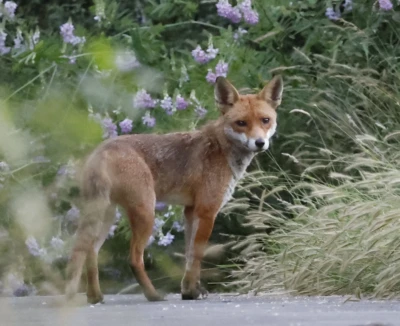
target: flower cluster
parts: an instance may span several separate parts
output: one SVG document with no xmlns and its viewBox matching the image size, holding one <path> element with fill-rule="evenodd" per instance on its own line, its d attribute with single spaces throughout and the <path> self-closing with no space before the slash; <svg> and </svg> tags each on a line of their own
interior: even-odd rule
<svg viewBox="0 0 400 326">
<path fill-rule="evenodd" d="M 379 5 L 380 9 L 385 10 L 383 11 L 388 11 L 393 9 L 393 5 L 391 1 L 389 0 L 379 0 Z"/>
<path fill-rule="evenodd" d="M 10 52 L 11 48 L 6 46 L 5 42 L 6 42 L 7 35 L 4 31 L 0 30 L 0 55 L 2 55 L 6 54 Z"/>
<path fill-rule="evenodd" d="M 195 112 L 196 114 L 199 118 L 203 118 L 207 113 L 207 111 L 203 106 L 199 105 L 198 104 L 195 108 Z"/>
<path fill-rule="evenodd" d="M 339 20 L 341 18 L 341 14 L 338 7 L 335 11 L 333 7 L 328 7 L 326 10 L 325 15 L 327 18 L 333 21 Z M 343 4 L 343 8 L 344 12 L 348 12 L 352 10 L 353 6 L 352 0 L 345 0 Z"/>
<path fill-rule="evenodd" d="M 184 99 L 179 93 L 176 97 L 175 104 L 176 109 L 179 110 L 184 110 L 188 107 L 189 103 L 189 102 Z"/>
<path fill-rule="evenodd" d="M 114 138 L 118 136 L 118 128 L 116 123 L 114 123 L 112 119 L 108 116 L 107 115 L 104 119 L 98 113 L 96 114 L 89 114 L 90 117 L 94 120 L 100 124 L 103 130 L 103 139 Z M 118 123 L 121 131 L 121 134 L 127 134 L 131 132 L 133 127 L 133 123 L 131 119 L 127 118 L 126 118 Z"/>
<path fill-rule="evenodd" d="M 149 108 L 153 108 L 156 106 L 157 102 L 156 100 L 152 99 L 151 95 L 147 93 L 147 91 L 143 89 L 141 90 L 139 90 L 135 95 L 133 101 L 133 106 L 136 108 L 145 109 Z"/>
<path fill-rule="evenodd" d="M 121 133 L 126 134 L 127 134 L 131 132 L 133 127 L 133 121 L 127 118 L 125 119 L 119 123 L 120 129 L 121 129 Z"/>
<path fill-rule="evenodd" d="M 175 112 L 173 111 L 174 107 L 172 101 L 172 99 L 167 93 L 162 100 L 160 102 L 160 107 L 165 110 L 165 111 L 167 115 L 171 115 Z"/>
<path fill-rule="evenodd" d="M 42 257 L 46 255 L 46 249 L 40 247 L 37 241 L 33 236 L 29 236 L 26 240 L 25 243 L 31 255 L 35 256 L 36 257 Z"/>
<path fill-rule="evenodd" d="M 175 239 L 175 235 L 171 233 L 173 230 L 177 232 L 182 232 L 185 228 L 177 221 L 173 221 L 172 224 L 170 222 L 176 217 L 176 213 L 172 206 L 168 206 L 164 203 L 160 202 L 156 202 L 156 211 L 160 211 L 155 219 L 153 229 L 153 233 L 149 239 L 147 245 L 148 247 L 156 241 L 159 246 L 167 246 L 171 244 Z M 167 232 L 164 231 L 165 228 L 168 228 Z"/>
<path fill-rule="evenodd" d="M 118 135 L 117 131 L 117 127 L 110 117 L 107 117 L 102 120 L 103 134 L 103 139 L 112 138 L 117 137 Z"/>
<path fill-rule="evenodd" d="M 202 50 L 201 46 L 199 45 L 191 52 L 193 57 L 195 61 L 201 64 L 204 64 L 210 61 L 216 57 L 219 51 L 219 50 L 214 48 L 212 44 L 209 46 L 206 51 Z"/>
<path fill-rule="evenodd" d="M 325 14 L 327 18 L 333 21 L 335 21 L 339 19 L 340 19 L 341 15 L 340 16 L 340 12 L 336 12 L 332 7 L 328 7 L 326 10 Z"/>
<path fill-rule="evenodd" d="M 142 121 L 143 125 L 147 127 L 152 128 L 154 127 L 156 123 L 156 119 L 150 115 L 150 112 L 146 112 L 144 116 L 142 117 Z"/>
<path fill-rule="evenodd" d="M 74 26 L 71 22 L 68 22 L 60 26 L 60 33 L 63 38 L 64 43 L 69 44 L 76 45 L 85 43 L 86 41 L 85 37 L 79 37 L 74 35 L 74 31 L 75 27 Z"/>
<path fill-rule="evenodd" d="M 214 72 L 210 69 L 208 69 L 208 72 L 206 76 L 206 80 L 210 83 L 214 83 L 216 82 L 216 78 L 220 76 L 225 77 L 227 77 L 228 69 L 228 64 L 222 60 L 220 60 L 216 66 L 215 68 L 215 72 Z"/>
<path fill-rule="evenodd" d="M 216 3 L 217 11 L 218 15 L 225 18 L 229 19 L 232 23 L 239 23 L 242 19 L 247 23 L 253 25 L 257 24 L 259 20 L 258 12 L 252 9 L 252 4 L 251 0 L 244 0 L 236 6 L 234 7 L 230 4 L 228 0 L 219 0 L 217 4 Z"/>
<path fill-rule="evenodd" d="M 17 8 L 17 4 L 15 2 L 11 1 L 6 1 L 3 6 L 3 12 L 3 13 L 0 11 L 0 18 L 2 15 L 4 13 L 7 18 L 11 20 L 15 18 L 15 12 Z M 1 3 L 3 1 L 0 1 L 0 5 Z"/>
</svg>

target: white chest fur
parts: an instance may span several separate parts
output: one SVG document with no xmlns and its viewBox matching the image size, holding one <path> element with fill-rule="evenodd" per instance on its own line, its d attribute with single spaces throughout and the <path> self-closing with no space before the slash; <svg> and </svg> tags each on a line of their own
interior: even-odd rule
<svg viewBox="0 0 400 326">
<path fill-rule="evenodd" d="M 254 154 L 240 151 L 232 153 L 229 158 L 229 164 L 232 172 L 232 176 L 230 181 L 226 189 L 220 209 L 231 199 L 236 186 L 238 181 L 242 178 L 247 168 L 254 156 Z"/>
</svg>

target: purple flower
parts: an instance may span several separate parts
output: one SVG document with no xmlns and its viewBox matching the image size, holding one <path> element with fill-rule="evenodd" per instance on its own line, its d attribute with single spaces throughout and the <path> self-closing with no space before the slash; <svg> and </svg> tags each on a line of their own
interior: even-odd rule
<svg viewBox="0 0 400 326">
<path fill-rule="evenodd" d="M 85 37 L 79 37 L 74 35 L 74 27 L 72 23 L 68 22 L 60 26 L 60 34 L 62 35 L 64 43 L 69 43 L 73 45 L 76 45 L 81 43 L 85 43 L 86 40 Z"/>
<path fill-rule="evenodd" d="M 228 68 L 228 64 L 222 60 L 220 60 L 216 66 L 215 69 L 215 73 L 210 69 L 208 69 L 208 72 L 206 76 L 206 80 L 210 83 L 214 83 L 216 82 L 216 78 L 220 76 L 225 77 L 227 76 Z"/>
<path fill-rule="evenodd" d="M 211 69 L 208 69 L 208 74 L 207 72 L 206 78 L 207 82 L 214 84 L 216 81 L 217 76 L 216 75 Z"/>
<path fill-rule="evenodd" d="M 230 14 L 232 10 L 232 7 L 228 0 L 219 0 L 217 4 L 216 3 L 217 11 L 218 15 L 225 18 L 229 18 Z"/>
<path fill-rule="evenodd" d="M 156 217 L 154 223 L 153 227 L 153 231 L 156 232 L 160 231 L 165 223 L 165 221 L 161 219 L 157 218 Z"/>
<path fill-rule="evenodd" d="M 217 11 L 218 15 L 222 17 L 226 18 L 230 20 L 234 23 L 239 23 L 242 17 L 238 7 L 232 7 L 228 0 L 219 0 L 217 4 L 216 3 Z"/>
<path fill-rule="evenodd" d="M 161 100 L 160 104 L 161 108 L 163 108 L 167 114 L 168 115 L 172 115 L 173 113 L 173 106 L 172 99 L 169 95 L 165 95 L 164 99 Z"/>
<path fill-rule="evenodd" d="M 169 232 L 165 235 L 162 235 L 159 240 L 158 243 L 158 245 L 162 246 L 166 246 L 170 245 L 173 241 L 175 236 Z"/>
<path fill-rule="evenodd" d="M 215 69 L 217 78 L 219 76 L 225 77 L 227 76 L 228 68 L 228 64 L 223 61 L 224 60 L 220 60 L 216 66 Z"/>
<path fill-rule="evenodd" d="M 74 205 L 72 205 L 72 206 L 67 212 L 65 217 L 67 221 L 73 222 L 77 220 L 80 216 L 80 210 Z"/>
<path fill-rule="evenodd" d="M 156 202 L 155 209 L 155 210 L 160 211 L 165 210 L 167 208 L 167 204 L 163 202 Z"/>
<path fill-rule="evenodd" d="M 131 132 L 133 127 L 132 120 L 131 120 L 127 118 L 125 119 L 119 123 L 120 128 L 122 133 L 126 134 Z"/>
<path fill-rule="evenodd" d="M 206 51 L 202 50 L 202 49 L 199 44 L 192 52 L 191 52 L 194 59 L 199 63 L 204 64 L 215 58 L 219 51 L 219 49 L 215 49 L 211 43 L 207 49 Z"/>
<path fill-rule="evenodd" d="M 257 12 L 253 10 L 249 9 L 250 10 L 243 11 L 243 15 L 245 22 L 251 25 L 253 25 L 257 24 L 259 20 L 259 16 Z"/>
<path fill-rule="evenodd" d="M 147 93 L 146 90 L 142 89 L 135 94 L 133 101 L 133 106 L 136 108 L 146 109 L 147 108 L 154 108 L 156 105 L 156 101 L 151 98 L 150 94 Z"/>
<path fill-rule="evenodd" d="M 179 223 L 178 221 L 174 221 L 172 227 L 174 229 L 178 232 L 182 232 L 184 230 L 184 226 Z"/>
<path fill-rule="evenodd" d="M 191 52 L 194 59 L 199 63 L 204 64 L 208 62 L 209 60 L 209 58 L 205 51 L 202 50 L 199 44 L 195 49 Z"/>
<path fill-rule="evenodd" d="M 391 1 L 389 0 L 379 0 L 379 5 L 382 10 L 388 11 L 392 9 L 393 9 L 393 5 Z"/>
<path fill-rule="evenodd" d="M 345 0 L 344 5 L 344 10 L 348 12 L 349 11 L 351 11 L 353 7 L 352 7 L 353 5 L 352 0 Z"/>
<path fill-rule="evenodd" d="M 52 237 L 51 242 L 50 240 L 50 244 L 54 249 L 58 250 L 61 250 L 64 246 L 64 241 L 58 237 Z"/>
<path fill-rule="evenodd" d="M 211 43 L 207 49 L 207 55 L 208 61 L 212 60 L 212 59 L 216 58 L 217 55 L 219 51 L 219 49 L 215 49 Z"/>
<path fill-rule="evenodd" d="M 111 118 L 107 117 L 102 120 L 103 134 L 103 139 L 109 138 L 113 138 L 118 136 L 117 129 L 117 127 L 113 122 Z"/>
<path fill-rule="evenodd" d="M 244 0 L 239 6 L 239 7 L 243 14 L 243 17 L 246 23 L 253 25 L 257 24 L 259 20 L 259 17 L 257 12 L 251 8 L 252 5 L 251 0 Z"/>
<path fill-rule="evenodd" d="M 207 110 L 203 107 L 199 105 L 197 105 L 195 109 L 195 113 L 196 113 L 198 117 L 202 118 L 207 114 Z"/>
<path fill-rule="evenodd" d="M 26 240 L 25 243 L 31 255 L 35 256 L 36 257 L 41 256 L 41 249 L 37 241 L 33 236 L 29 236 Z"/>
<path fill-rule="evenodd" d="M 326 10 L 325 15 L 328 19 L 335 21 L 339 19 L 340 17 L 340 13 L 336 13 L 332 7 L 328 7 Z"/>
<path fill-rule="evenodd" d="M 189 103 L 179 94 L 178 94 L 175 101 L 175 105 L 177 110 L 184 110 L 188 107 Z"/>
<path fill-rule="evenodd" d="M 143 125 L 144 125 L 151 128 L 155 126 L 156 122 L 156 120 L 155 118 L 150 116 L 150 113 L 149 115 L 147 111 L 147 115 L 146 113 L 142 118 L 142 121 Z"/>
<path fill-rule="evenodd" d="M 234 23 L 239 23 L 241 21 L 242 17 L 242 15 L 238 7 L 237 6 L 232 8 L 227 18 L 233 22 Z"/>
<path fill-rule="evenodd" d="M 7 36 L 7 35 L 4 31 L 0 30 L 0 55 L 3 55 L 9 53 L 11 49 L 10 47 L 6 47 L 5 44 Z"/>
<path fill-rule="evenodd" d="M 4 4 L 4 8 L 6 13 L 9 18 L 13 18 L 15 17 L 15 13 L 17 6 L 17 4 L 15 2 L 11 1 L 6 1 Z"/>
<path fill-rule="evenodd" d="M 60 26 L 60 33 L 62 36 L 65 43 L 71 43 L 73 42 L 74 34 L 74 27 L 72 23 L 67 22 L 67 23 L 64 24 Z"/>
</svg>

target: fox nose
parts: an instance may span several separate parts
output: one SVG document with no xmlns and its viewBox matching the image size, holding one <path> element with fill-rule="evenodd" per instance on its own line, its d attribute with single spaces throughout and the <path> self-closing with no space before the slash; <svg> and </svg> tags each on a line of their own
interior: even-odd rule
<svg viewBox="0 0 400 326">
<path fill-rule="evenodd" d="M 256 146 L 261 149 L 265 145 L 265 141 L 261 138 L 260 138 L 256 140 L 255 143 Z"/>
</svg>

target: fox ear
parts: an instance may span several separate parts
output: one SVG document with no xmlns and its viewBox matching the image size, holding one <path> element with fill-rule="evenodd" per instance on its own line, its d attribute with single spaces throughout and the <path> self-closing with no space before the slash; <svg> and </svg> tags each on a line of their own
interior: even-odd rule
<svg viewBox="0 0 400 326">
<path fill-rule="evenodd" d="M 277 75 L 257 94 L 258 98 L 267 102 L 275 109 L 281 104 L 281 100 L 283 91 L 283 81 L 281 76 Z"/>
<path fill-rule="evenodd" d="M 222 114 L 225 114 L 233 104 L 239 100 L 239 94 L 235 87 L 228 81 L 222 77 L 217 77 L 215 85 L 214 96 L 215 94 L 215 100 L 218 107 L 221 110 Z"/>
</svg>

